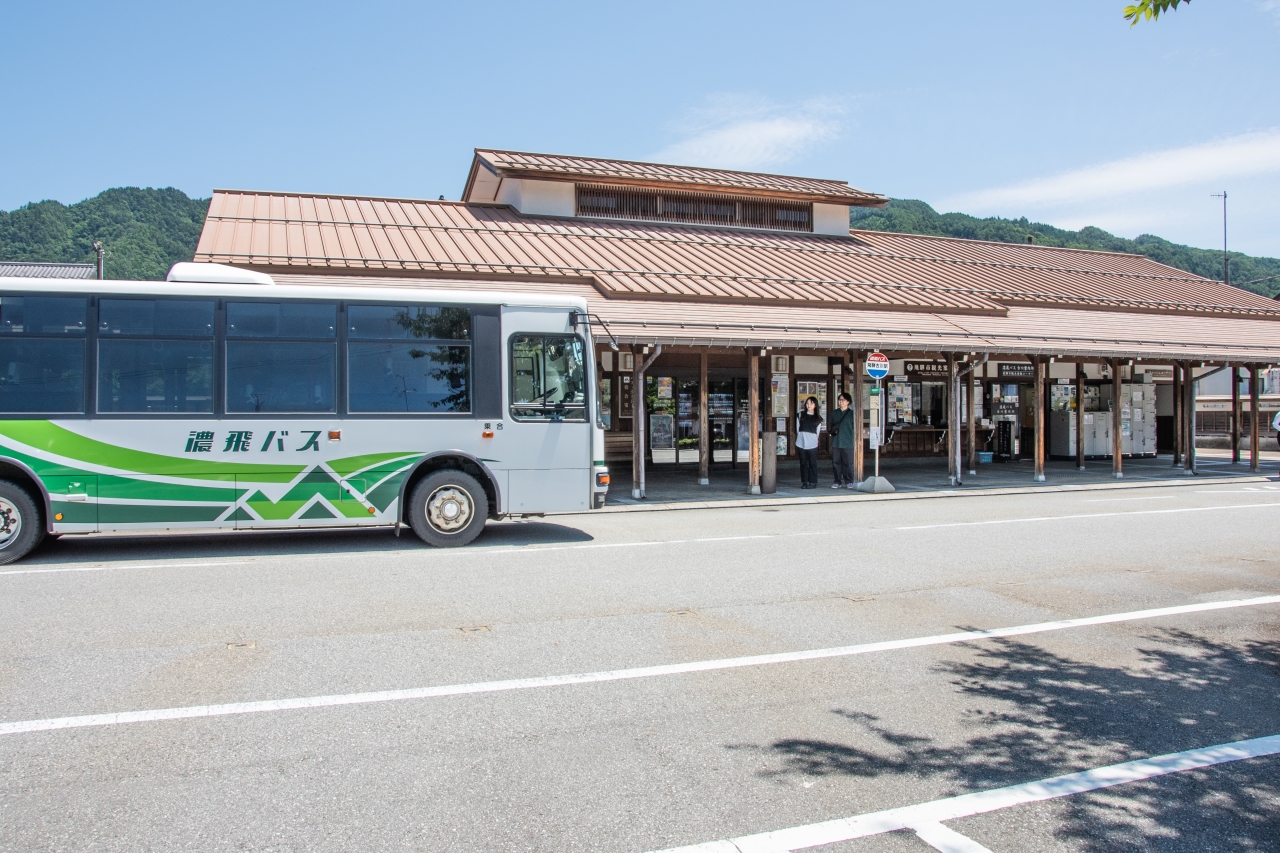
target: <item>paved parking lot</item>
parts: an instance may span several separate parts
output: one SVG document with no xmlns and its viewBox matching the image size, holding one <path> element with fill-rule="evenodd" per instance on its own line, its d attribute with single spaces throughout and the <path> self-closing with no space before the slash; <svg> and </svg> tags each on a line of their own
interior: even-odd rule
<svg viewBox="0 0 1280 853">
<path fill-rule="evenodd" d="M 472 548 L 438 552 L 382 531 L 65 538 L 0 573 L 0 850 L 265 850 L 650 851 L 691 846 L 700 851 L 931 851 L 1276 850 L 1280 829 L 1280 663 L 1280 483 L 1199 481 L 1179 486 L 896 501 L 584 515 L 494 525 Z"/>
</svg>

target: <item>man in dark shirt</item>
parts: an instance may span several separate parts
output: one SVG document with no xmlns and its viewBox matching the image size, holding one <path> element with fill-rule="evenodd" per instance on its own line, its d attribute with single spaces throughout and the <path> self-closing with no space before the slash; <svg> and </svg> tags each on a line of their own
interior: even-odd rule
<svg viewBox="0 0 1280 853">
<path fill-rule="evenodd" d="M 838 409 L 832 413 L 829 427 L 830 431 L 834 478 L 833 489 L 843 488 L 852 489 L 856 488 L 852 467 L 854 446 L 854 413 L 850 407 L 852 399 L 846 392 L 838 395 Z"/>
</svg>

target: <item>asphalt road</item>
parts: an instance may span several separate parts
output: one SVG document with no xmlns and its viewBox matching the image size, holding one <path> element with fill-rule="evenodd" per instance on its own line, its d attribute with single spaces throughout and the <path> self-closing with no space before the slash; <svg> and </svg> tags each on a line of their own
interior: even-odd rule
<svg viewBox="0 0 1280 853">
<path fill-rule="evenodd" d="M 800 827 L 1174 753 L 1280 734 L 1280 603 L 1252 600 L 1280 594 L 1280 484 L 1199 483 L 1170 487 L 799 506 L 588 515 L 493 525 L 471 548 L 436 551 L 383 531 L 64 538 L 0 573 L 0 850 L 473 851 L 648 851 L 701 843 L 703 850 L 771 849 L 759 839 L 716 846 L 707 843 Z M 1218 764 L 944 820 L 941 830 L 902 828 L 813 848 L 825 851 L 1280 850 L 1280 754 L 1236 760 Z M 1135 612 L 1106 624 L 1066 624 L 1013 635 L 949 638 L 954 633 Z M 1152 615 L 1140 611 L 1217 602 L 1232 606 Z"/>
</svg>

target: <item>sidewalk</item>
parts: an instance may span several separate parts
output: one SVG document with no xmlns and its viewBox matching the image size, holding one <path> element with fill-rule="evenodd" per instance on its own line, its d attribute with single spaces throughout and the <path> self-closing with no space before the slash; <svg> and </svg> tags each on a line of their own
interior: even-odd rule
<svg viewBox="0 0 1280 853">
<path fill-rule="evenodd" d="M 626 512 L 759 505 L 842 502 L 1047 491 L 1119 489 L 1192 484 L 1206 481 L 1277 482 L 1280 452 L 1262 452 L 1262 475 L 1250 474 L 1247 463 L 1231 464 L 1229 452 L 1198 448 L 1198 475 L 1188 476 L 1181 467 L 1173 468 L 1171 456 L 1123 460 L 1124 479 L 1114 479 L 1109 459 L 1089 460 L 1083 473 L 1077 469 L 1073 461 L 1051 460 L 1046 463 L 1046 482 L 1034 482 L 1032 462 L 979 464 L 975 477 L 963 470 L 963 485 L 956 487 L 948 482 L 945 458 L 882 460 L 880 471 L 898 490 L 892 494 L 873 495 L 850 490 L 832 490 L 830 461 L 819 462 L 820 486 L 815 490 L 800 490 L 798 462 L 778 462 L 778 491 L 770 496 L 746 494 L 746 465 L 739 465 L 736 471 L 723 464 L 711 468 L 709 485 L 698 486 L 696 465 L 649 467 L 646 471 L 646 500 L 632 500 L 630 465 L 611 465 L 612 485 L 604 512 Z M 871 460 L 867 460 L 866 475 L 871 475 Z"/>
</svg>

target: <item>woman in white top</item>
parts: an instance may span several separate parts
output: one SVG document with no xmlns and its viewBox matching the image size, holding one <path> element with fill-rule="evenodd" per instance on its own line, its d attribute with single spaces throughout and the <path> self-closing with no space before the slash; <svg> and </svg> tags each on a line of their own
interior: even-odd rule
<svg viewBox="0 0 1280 853">
<path fill-rule="evenodd" d="M 797 417 L 797 434 L 796 445 L 801 467 L 802 489 L 817 488 L 817 458 L 818 436 L 823 420 L 818 411 L 818 399 L 810 395 L 804 402 L 803 410 Z"/>
</svg>

